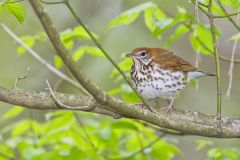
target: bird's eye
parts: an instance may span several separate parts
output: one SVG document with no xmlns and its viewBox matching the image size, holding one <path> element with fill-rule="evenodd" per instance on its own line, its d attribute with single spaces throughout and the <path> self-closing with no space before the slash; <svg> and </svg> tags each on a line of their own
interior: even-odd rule
<svg viewBox="0 0 240 160">
<path fill-rule="evenodd" d="M 146 52 L 144 50 L 142 53 L 141 51 L 141 55 L 143 58 L 146 54 Z"/>
</svg>

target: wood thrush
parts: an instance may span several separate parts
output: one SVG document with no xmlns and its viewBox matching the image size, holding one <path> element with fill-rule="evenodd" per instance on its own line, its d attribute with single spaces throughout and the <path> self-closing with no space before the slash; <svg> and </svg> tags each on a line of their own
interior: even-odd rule
<svg viewBox="0 0 240 160">
<path fill-rule="evenodd" d="M 150 99 L 154 99 L 159 98 L 168 99 L 168 105 L 166 113 L 168 114 L 172 110 L 173 106 L 174 99 L 177 93 L 183 90 L 183 89 L 190 80 L 195 79 L 206 76 L 216 76 L 213 74 L 206 73 L 196 68 L 186 61 L 181 58 L 177 56 L 172 52 L 165 49 L 157 48 L 136 48 L 130 53 L 126 54 L 126 56 L 132 58 L 134 63 L 131 68 L 131 72 L 130 73 L 134 84 L 138 92 L 143 98 Z"/>
</svg>

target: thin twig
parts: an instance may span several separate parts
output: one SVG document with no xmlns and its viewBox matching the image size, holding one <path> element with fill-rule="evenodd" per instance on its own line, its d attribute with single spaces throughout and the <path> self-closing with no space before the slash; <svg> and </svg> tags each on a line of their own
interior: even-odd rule
<svg viewBox="0 0 240 160">
<path fill-rule="evenodd" d="M 42 0 L 40 0 L 40 2 L 45 4 L 52 5 L 66 3 L 63 1 L 50 2 Z"/>
<path fill-rule="evenodd" d="M 86 139 L 87 139 L 87 141 L 93 149 L 94 150 L 97 152 L 97 148 L 91 139 L 91 138 L 84 126 L 81 120 L 75 111 L 74 115 L 79 125 L 82 129 Z"/>
<path fill-rule="evenodd" d="M 235 27 L 239 32 L 240 30 L 240 26 L 229 16 L 227 16 L 228 20 L 234 25 L 232 26 L 236 26 Z M 223 5 L 220 0 L 217 0 L 217 2 L 220 8 L 221 8 L 225 15 L 229 15 Z"/>
<path fill-rule="evenodd" d="M 231 90 L 232 86 L 233 73 L 234 63 L 234 59 L 236 51 L 236 50 L 238 39 L 235 39 L 232 51 L 231 62 L 230 64 L 228 73 L 229 79 L 228 89 L 227 90 L 226 95 L 225 97 L 229 99 L 230 99 Z M 239 17 L 237 17 L 237 25 L 239 25 Z M 240 9 L 240 4 L 238 7 L 238 13 Z"/>
<path fill-rule="evenodd" d="M 240 13 L 240 12 L 235 12 L 237 13 L 231 13 L 226 15 L 218 16 L 213 16 L 213 18 L 224 18 L 234 16 L 238 16 Z"/>
<path fill-rule="evenodd" d="M 93 105 L 87 106 L 69 106 L 64 104 L 57 98 L 52 89 L 47 79 L 46 82 L 46 83 L 48 87 L 49 92 L 50 90 L 51 95 L 53 98 L 56 104 L 59 108 L 66 109 L 74 110 L 79 109 L 87 110 L 88 111 L 93 109 L 94 107 Z"/>
<path fill-rule="evenodd" d="M 27 78 L 28 74 L 29 76 L 30 71 L 30 67 L 28 67 L 26 73 L 25 71 L 24 75 L 20 76 L 18 75 L 15 82 L 14 87 L 16 89 L 17 89 L 17 85 L 19 81 L 24 79 Z"/>
<path fill-rule="evenodd" d="M 199 13 L 198 15 L 199 11 L 198 13 L 199 9 L 199 2 L 200 4 L 199 0 L 194 1 L 197 2 L 195 4 L 194 13 L 197 19 L 198 24 L 199 22 Z"/>
<path fill-rule="evenodd" d="M 198 68 L 199 68 L 199 63 L 201 60 L 201 56 L 200 51 L 197 51 L 196 56 L 195 63 L 195 67 Z M 198 79 L 195 80 L 196 83 L 195 87 L 197 91 L 199 88 L 199 86 Z"/>
<path fill-rule="evenodd" d="M 144 150 L 145 146 L 144 146 L 141 136 L 144 134 L 141 132 L 137 132 L 136 134 L 138 135 L 136 135 L 138 140 L 139 146 L 142 148 L 139 148 L 143 150 L 143 152 L 138 153 L 142 155 L 141 156 L 142 158 L 140 159 L 144 160 L 148 160 L 148 158 L 146 154 L 144 152 L 145 148 Z"/>
<path fill-rule="evenodd" d="M 220 55 L 219 54 L 219 58 L 224 61 L 229 62 L 231 62 L 231 58 L 228 58 L 224 56 Z M 236 63 L 240 63 L 240 59 L 234 59 L 233 62 Z"/>
<path fill-rule="evenodd" d="M 208 12 L 209 14 L 209 20 L 211 28 L 212 36 L 213 46 L 215 58 L 216 71 L 217 87 L 217 114 L 218 120 L 221 120 L 221 84 L 220 69 L 219 56 L 217 44 L 215 29 L 215 25 L 213 20 L 212 11 L 212 0 L 209 0 Z"/>
<path fill-rule="evenodd" d="M 207 12 L 203 7 L 207 8 L 209 6 L 202 4 L 204 3 L 199 3 L 199 7 L 198 7 L 208 18 L 209 16 Z M 196 0 L 191 0 L 194 5 L 196 5 Z"/>
<path fill-rule="evenodd" d="M 145 127 L 148 127 L 156 131 L 156 132 L 163 133 L 170 135 L 179 136 L 185 136 L 188 134 L 181 133 L 181 132 L 169 129 L 160 127 L 146 122 L 144 121 L 136 121 L 140 123 Z"/>
<path fill-rule="evenodd" d="M 141 153 L 142 153 L 147 149 L 151 147 L 158 142 L 160 142 L 158 141 L 162 139 L 161 138 L 165 136 L 165 133 L 163 133 L 163 134 L 156 138 L 151 142 L 147 145 L 143 147 L 137 151 L 132 153 L 131 155 L 121 158 L 109 158 L 107 159 L 114 160 L 127 160 L 132 158 Z"/>
<path fill-rule="evenodd" d="M 191 2 L 196 3 L 197 3 L 201 6 L 207 8 L 208 8 L 208 5 L 207 5 L 203 3 L 198 0 L 196 0 Z"/>
<path fill-rule="evenodd" d="M 33 146 L 36 148 L 39 147 L 37 141 L 38 143 L 38 137 L 35 132 L 34 130 L 33 123 L 33 110 L 31 109 L 28 110 L 29 115 L 29 119 L 30 119 L 29 125 L 30 131 L 32 135 L 31 134 L 33 142 Z"/>
<path fill-rule="evenodd" d="M 131 81 L 130 81 L 122 70 L 112 58 L 105 50 L 102 46 L 89 30 L 78 15 L 76 13 L 70 4 L 68 0 L 64 0 L 67 7 L 78 23 L 83 27 L 86 32 L 91 38 L 96 45 L 102 52 L 105 56 L 118 71 L 129 85 L 132 89 L 138 96 L 147 108 L 151 111 L 155 113 L 157 112 L 153 109 L 153 108 L 149 106 L 147 102 L 145 101 L 143 97 L 139 95 L 136 89 L 132 84 Z"/>
<path fill-rule="evenodd" d="M 89 94 L 80 84 L 73 80 L 63 73 L 58 70 L 42 58 L 42 57 L 26 44 L 13 32 L 4 24 L 2 22 L 1 25 L 5 32 L 9 34 L 12 38 L 27 50 L 35 59 L 41 63 L 53 73 L 62 79 L 65 80 L 74 86 L 82 90 L 85 94 L 89 95 Z"/>
</svg>

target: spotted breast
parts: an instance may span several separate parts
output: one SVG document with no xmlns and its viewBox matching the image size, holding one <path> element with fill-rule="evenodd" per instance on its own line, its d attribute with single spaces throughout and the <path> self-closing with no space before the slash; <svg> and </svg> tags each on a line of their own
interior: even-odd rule
<svg viewBox="0 0 240 160">
<path fill-rule="evenodd" d="M 139 61 L 134 61 L 134 64 L 131 69 L 131 75 L 135 86 L 140 95 L 148 99 L 162 98 L 167 99 L 174 97 L 174 96 L 184 88 L 187 82 L 187 79 L 183 72 L 179 71 L 173 72 L 175 71 L 167 70 L 160 67 L 162 66 L 156 65 L 141 65 Z"/>
</svg>

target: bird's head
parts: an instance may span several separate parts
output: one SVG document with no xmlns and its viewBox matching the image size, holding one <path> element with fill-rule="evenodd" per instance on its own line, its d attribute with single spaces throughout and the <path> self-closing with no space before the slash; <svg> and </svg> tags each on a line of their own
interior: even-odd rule
<svg viewBox="0 0 240 160">
<path fill-rule="evenodd" d="M 135 49 L 131 52 L 126 54 L 125 56 L 132 58 L 135 62 L 139 62 L 143 64 L 147 65 L 152 61 L 151 57 L 152 53 L 151 52 L 151 48 L 137 48 Z"/>
</svg>

